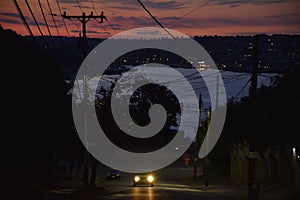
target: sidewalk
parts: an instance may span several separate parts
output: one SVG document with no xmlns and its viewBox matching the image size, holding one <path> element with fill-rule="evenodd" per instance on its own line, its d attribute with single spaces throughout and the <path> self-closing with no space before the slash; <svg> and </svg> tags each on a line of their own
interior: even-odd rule
<svg viewBox="0 0 300 200">
<path fill-rule="evenodd" d="M 200 190 L 206 193 L 210 194 L 212 193 L 217 196 L 230 198 L 233 200 L 250 200 L 252 199 L 248 197 L 248 185 L 246 184 L 234 184 L 230 183 L 226 184 L 210 184 L 206 188 L 203 181 L 195 181 L 197 182 L 193 182 L 187 183 L 187 185 Z M 259 200 L 295 200 L 299 198 L 299 190 L 286 187 L 286 188 L 280 187 L 279 188 L 275 188 L 267 190 L 265 189 L 267 188 L 261 188 L 259 191 Z"/>
</svg>

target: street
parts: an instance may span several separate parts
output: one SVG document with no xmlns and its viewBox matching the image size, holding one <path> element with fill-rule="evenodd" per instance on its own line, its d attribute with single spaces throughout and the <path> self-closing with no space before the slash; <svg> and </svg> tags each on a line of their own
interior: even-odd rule
<svg viewBox="0 0 300 200">
<path fill-rule="evenodd" d="M 185 199 L 193 200 L 204 199 L 202 200 L 209 199 L 232 199 L 232 197 L 221 197 L 217 194 L 212 192 L 208 192 L 204 190 L 193 188 L 193 187 L 175 182 L 159 181 L 153 186 L 155 187 L 141 186 L 133 187 L 131 177 L 125 177 L 121 180 L 106 181 L 106 188 L 108 193 L 100 199 L 108 199 L 119 200 L 126 199 L 126 200 L 130 199 L 135 200 L 162 200 L 169 199 L 176 200 L 176 199 L 180 200 Z"/>
</svg>

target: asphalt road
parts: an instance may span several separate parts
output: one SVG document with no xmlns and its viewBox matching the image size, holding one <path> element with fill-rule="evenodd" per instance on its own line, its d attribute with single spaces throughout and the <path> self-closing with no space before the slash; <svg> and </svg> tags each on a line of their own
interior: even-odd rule
<svg viewBox="0 0 300 200">
<path fill-rule="evenodd" d="M 154 187 L 145 186 L 141 186 L 133 187 L 131 179 L 126 178 L 125 181 L 123 177 L 123 180 L 115 180 L 107 181 L 106 184 L 107 194 L 101 197 L 101 199 L 114 200 L 169 200 L 167 199 L 174 200 L 200 200 L 198 199 L 205 200 L 210 200 L 214 199 L 219 200 L 228 200 L 233 198 L 219 196 L 217 193 L 207 192 L 203 190 L 193 188 L 190 186 L 184 185 L 177 182 L 165 182 L 167 181 L 156 182 Z"/>
<path fill-rule="evenodd" d="M 185 184 L 182 183 L 184 177 L 191 177 L 193 170 L 193 166 L 183 167 L 182 163 L 178 163 L 178 165 L 173 164 L 173 165 L 158 171 L 154 172 L 155 180 L 154 187 L 146 186 L 141 186 L 133 187 L 133 180 L 134 174 L 121 172 L 121 180 L 106 180 L 106 173 L 108 168 L 104 166 L 100 166 L 100 167 L 97 179 L 97 186 L 94 188 L 83 188 L 82 183 L 80 179 L 62 180 L 53 188 L 49 188 L 38 185 L 36 185 L 28 190 L 30 198 L 26 199 L 39 200 L 215 200 L 231 200 L 236 199 L 234 191 L 231 190 L 231 188 L 227 189 L 225 185 L 221 186 L 216 186 L 210 185 L 207 189 L 202 185 L 198 185 L 194 186 Z M 200 174 L 201 170 L 202 169 L 198 169 Z"/>
</svg>

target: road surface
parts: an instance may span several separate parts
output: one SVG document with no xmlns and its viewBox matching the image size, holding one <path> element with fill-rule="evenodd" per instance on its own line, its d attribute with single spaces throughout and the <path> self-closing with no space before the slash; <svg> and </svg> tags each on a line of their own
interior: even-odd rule
<svg viewBox="0 0 300 200">
<path fill-rule="evenodd" d="M 126 178 L 125 180 L 114 180 L 106 182 L 106 188 L 108 193 L 101 197 L 101 199 L 106 200 L 138 200 L 169 200 L 167 199 L 174 200 L 207 200 L 205 199 L 227 200 L 232 199 L 232 197 L 222 197 L 216 193 L 211 192 L 207 192 L 203 190 L 194 188 L 190 186 L 178 183 L 179 182 L 167 182 L 165 181 L 157 182 L 154 187 L 144 186 L 133 187 L 131 179 Z"/>
</svg>

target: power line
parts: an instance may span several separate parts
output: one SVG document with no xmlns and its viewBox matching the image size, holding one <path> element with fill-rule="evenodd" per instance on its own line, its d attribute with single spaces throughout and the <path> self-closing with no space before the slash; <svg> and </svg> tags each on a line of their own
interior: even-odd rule
<svg viewBox="0 0 300 200">
<path fill-rule="evenodd" d="M 62 18 L 62 21 L 66 30 L 68 36 L 70 36 L 70 33 L 69 32 L 66 24 L 64 18 Z M 59 0 L 56 0 L 57 5 L 60 15 L 61 17 L 62 15 L 62 13 L 61 8 L 59 2 Z M 55 17 L 55 14 L 54 15 Z"/>
<path fill-rule="evenodd" d="M 251 78 L 250 78 L 241 89 L 236 95 L 233 99 L 236 99 L 241 93 L 249 83 L 251 80 Z"/>
<path fill-rule="evenodd" d="M 243 79 L 247 77 L 244 76 L 249 76 L 249 74 L 241 74 L 239 75 L 235 75 L 237 76 L 233 78 L 226 82 L 225 83 L 227 84 L 235 82 Z"/>
<path fill-rule="evenodd" d="M 209 74 L 202 76 L 191 77 L 198 74 L 199 76 L 199 72 L 197 72 L 199 71 L 195 72 L 186 76 L 184 76 L 184 77 L 169 81 L 164 84 L 166 84 L 175 82 L 179 83 L 177 82 L 185 81 L 187 79 L 189 82 L 196 79 L 197 80 L 207 77 L 220 73 L 218 72 L 214 72 L 216 73 Z M 192 78 L 189 78 L 190 77 Z"/>
<path fill-rule="evenodd" d="M 100 18 L 101 24 L 103 21 L 103 19 L 106 19 L 106 15 L 105 17 L 102 10 L 101 15 L 97 16 L 93 15 L 93 13 L 92 11 L 90 15 L 86 15 L 85 12 L 82 12 L 82 15 L 67 15 L 65 11 L 63 15 L 62 16 L 63 18 L 68 19 L 77 19 L 81 22 L 82 26 L 83 40 L 83 57 L 84 59 L 87 55 L 87 47 L 86 26 L 87 22 L 91 19 L 95 19 Z"/>
<path fill-rule="evenodd" d="M 107 18 L 106 21 L 110 27 L 111 27 L 115 34 L 117 33 L 116 29 L 114 27 Z"/>
<path fill-rule="evenodd" d="M 105 19 L 108 24 L 112 29 L 115 33 L 116 35 L 117 32 L 110 22 L 109 22 L 108 18 L 105 18 Z M 95 7 L 94 1 L 92 0 L 91 1 L 91 2 L 94 12 L 98 15 L 97 11 Z"/>
<path fill-rule="evenodd" d="M 83 10 L 78 0 L 75 1 L 77 2 L 79 9 L 80 7 L 80 11 L 83 12 Z"/>
<path fill-rule="evenodd" d="M 172 21 L 165 25 L 167 25 L 167 26 L 172 24 L 176 21 L 182 19 L 182 18 L 187 16 L 191 14 L 201 8 L 205 6 L 209 3 L 210 3 L 211 0 L 209 0 L 203 3 L 197 7 L 180 16 L 176 19 Z"/>
<path fill-rule="evenodd" d="M 56 22 L 54 18 L 54 14 L 53 13 L 50 5 L 49 0 L 45 0 L 47 1 L 47 3 L 51 17 L 53 22 L 56 29 L 56 31 L 58 35 L 59 37 L 60 35 Z"/>
<path fill-rule="evenodd" d="M 208 85 L 215 82 L 215 80 L 210 80 L 212 81 L 206 81 L 204 86 L 197 86 L 193 85 L 193 90 L 199 90 L 200 93 L 203 89 L 207 90 Z M 242 75 L 241 74 L 239 78 L 232 81 L 226 83 L 226 84 L 236 82 L 241 80 L 244 79 L 245 74 Z M 245 85 L 242 89 L 237 95 L 238 96 L 246 86 Z M 185 91 L 181 91 L 183 92 L 187 92 L 190 90 L 183 90 Z M 249 82 L 249 81 L 245 84 L 247 85 Z M 213 75 L 212 73 L 211 75 Z"/>
<path fill-rule="evenodd" d="M 95 9 L 95 5 L 93 0 L 91 0 L 92 7 L 95 13 L 98 15 L 97 12 L 96 7 Z"/>
<path fill-rule="evenodd" d="M 108 19 L 109 18 L 105 18 L 106 21 L 110 27 L 111 27 L 115 34 L 117 33 L 116 29 L 115 29 Z M 94 10 L 96 13 L 97 15 L 97 12 L 95 8 L 94 2 L 95 1 L 91 0 L 92 6 Z"/>
<path fill-rule="evenodd" d="M 97 16 L 98 14 L 98 13 L 95 7 L 94 1 L 92 0 L 91 1 L 92 7 L 94 11 L 96 14 Z M 104 26 L 103 29 L 104 30 L 106 34 L 110 35 L 112 34 L 108 32 Z M 108 22 L 109 26 L 110 24 L 107 18 L 104 19 Z M 97 20 L 99 19 L 96 19 L 98 23 L 103 23 L 100 21 Z M 111 28 L 114 30 L 112 26 Z"/>
<path fill-rule="evenodd" d="M 176 38 L 160 23 L 151 13 L 144 5 L 140 0 L 137 0 L 137 1 L 142 7 L 149 15 L 163 30 L 173 38 Z"/>
<path fill-rule="evenodd" d="M 42 5 L 40 1 L 41 0 L 38 0 L 39 6 L 42 13 L 42 15 L 48 30 L 50 38 L 54 48 L 56 48 L 57 47 L 54 40 L 52 35 L 48 24 L 43 10 Z M 57 63 L 60 69 L 61 67 L 62 69 L 63 64 L 62 66 L 62 58 L 59 52 L 58 51 L 54 51 L 54 55 L 55 53 L 57 58 Z M 60 35 L 57 27 L 55 22 L 51 7 L 50 8 L 50 4 L 48 0 L 47 1 L 47 2 L 51 16 L 52 16 L 52 19 L 55 24 L 55 25 L 58 35 Z"/>
<path fill-rule="evenodd" d="M 26 20 L 24 15 L 20 7 L 19 6 L 18 2 L 16 1 L 18 0 L 14 0 L 14 3 L 18 11 L 20 17 L 26 29 L 34 41 L 35 39 L 34 35 L 29 25 Z"/>
<path fill-rule="evenodd" d="M 25 0 L 27 6 L 31 14 L 38 29 L 47 47 L 49 46 L 47 42 L 41 29 L 38 23 L 32 10 L 27 0 Z"/>
<path fill-rule="evenodd" d="M 50 11 L 47 7 L 42 4 L 41 5 L 49 14 L 50 12 Z"/>
<path fill-rule="evenodd" d="M 58 0 L 57 0 L 59 11 L 60 16 L 62 16 L 62 12 L 60 6 L 58 2 Z M 77 27 L 78 29 L 80 25 L 77 24 L 71 20 L 70 20 L 72 24 L 73 22 L 73 25 Z M 62 19 L 64 24 L 67 31 L 68 33 L 68 30 L 65 22 L 63 18 Z M 78 6 L 82 12 L 82 10 L 81 6 L 78 1 L 77 2 Z M 70 36 L 69 33 L 68 36 Z M 56 16 L 55 13 L 54 15 Z"/>
<path fill-rule="evenodd" d="M 42 15 L 46 26 L 50 37 L 53 44 L 53 46 L 55 46 L 55 42 L 54 41 L 49 27 L 45 16 L 44 11 L 42 7 L 42 5 L 40 1 L 41 0 L 38 0 L 38 2 Z"/>
</svg>

